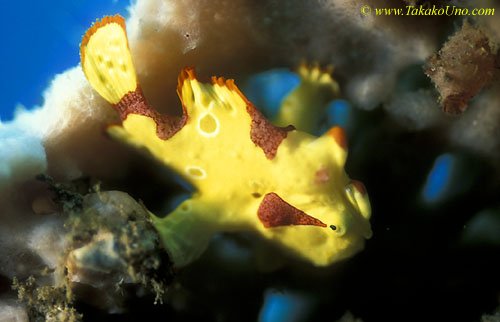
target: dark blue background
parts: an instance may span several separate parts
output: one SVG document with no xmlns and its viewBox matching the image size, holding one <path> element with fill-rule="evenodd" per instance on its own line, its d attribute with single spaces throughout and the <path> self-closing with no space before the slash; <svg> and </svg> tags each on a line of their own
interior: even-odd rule
<svg viewBox="0 0 500 322">
<path fill-rule="evenodd" d="M 129 17 L 127 9 L 131 0 L 30 0 L 28 1 L 0 1 L 2 40 L 0 55 L 0 70 L 2 74 L 0 86 L 2 93 L 2 102 L 0 106 L 0 121 L 6 121 L 12 119 L 14 110 L 18 103 L 30 109 L 37 105 L 43 104 L 42 94 L 54 76 L 79 63 L 79 44 L 84 33 L 96 19 L 108 15 L 120 14 L 125 17 Z"/>
</svg>

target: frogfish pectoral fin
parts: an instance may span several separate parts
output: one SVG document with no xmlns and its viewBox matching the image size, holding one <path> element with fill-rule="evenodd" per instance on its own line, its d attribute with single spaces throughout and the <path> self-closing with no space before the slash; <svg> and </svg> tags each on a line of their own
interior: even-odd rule
<svg viewBox="0 0 500 322">
<path fill-rule="evenodd" d="M 163 218 L 159 218 L 153 215 L 152 217 L 154 225 L 161 237 L 163 245 L 170 257 L 175 267 L 182 267 L 192 262 L 201 255 L 208 245 L 211 237 L 215 232 L 211 223 L 206 223 L 207 213 L 212 212 L 210 205 L 203 201 L 196 198 L 192 198 L 184 201 L 172 212 Z"/>
</svg>

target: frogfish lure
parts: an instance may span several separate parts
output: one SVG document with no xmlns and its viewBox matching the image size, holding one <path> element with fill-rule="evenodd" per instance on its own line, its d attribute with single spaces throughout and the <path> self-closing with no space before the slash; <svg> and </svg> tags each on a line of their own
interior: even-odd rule
<svg viewBox="0 0 500 322">
<path fill-rule="evenodd" d="M 232 79 L 212 77 L 211 83 L 198 82 L 193 68 L 183 68 L 178 78 L 177 92 L 182 104 L 182 117 L 176 117 L 159 113 L 148 104 L 138 83 L 128 44 L 124 19 L 117 15 L 99 20 L 86 32 L 81 44 L 81 66 L 90 84 L 119 114 L 123 124 L 107 126 L 107 131 L 115 138 L 136 147 L 146 148 L 155 158 L 184 178 L 195 190 L 191 198 L 181 203 L 173 212 L 162 218 L 151 215 L 153 222 L 174 265 L 178 267 L 185 266 L 200 256 L 214 233 L 236 231 L 252 232 L 277 245 L 290 254 L 318 266 L 325 266 L 353 255 L 363 248 L 365 239 L 372 235 L 369 220 L 371 212 L 368 196 L 362 183 L 349 178 L 343 169 L 347 156 L 346 134 L 342 128 L 334 127 L 318 138 L 297 130 L 293 126 L 277 127 L 267 120 L 239 90 Z M 326 79 L 316 70 L 305 76 L 308 86 L 319 86 Z M 287 99 L 289 110 L 299 109 L 294 104 L 308 104 L 299 96 L 294 99 Z M 304 95 L 305 88 L 298 90 L 289 95 Z"/>
</svg>

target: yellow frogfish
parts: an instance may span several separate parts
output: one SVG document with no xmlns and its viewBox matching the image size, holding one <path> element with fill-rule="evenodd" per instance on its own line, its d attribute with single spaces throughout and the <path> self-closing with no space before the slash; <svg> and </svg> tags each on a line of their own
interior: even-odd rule
<svg viewBox="0 0 500 322">
<path fill-rule="evenodd" d="M 370 238 L 372 234 L 369 221 L 371 210 L 367 192 L 361 182 L 350 179 L 344 170 L 347 154 L 346 134 L 341 127 L 333 127 L 319 138 L 298 130 L 294 126 L 278 127 L 266 119 L 235 85 L 234 80 L 214 77 L 207 83 L 198 82 L 193 68 L 183 68 L 178 78 L 177 92 L 182 104 L 182 117 L 177 117 L 159 113 L 148 104 L 139 85 L 129 49 L 124 19 L 117 15 L 99 20 L 86 32 L 81 44 L 81 66 L 90 84 L 119 114 L 123 124 L 107 126 L 107 130 L 112 137 L 138 148 L 144 148 L 157 159 L 187 181 L 194 189 L 192 196 L 163 218 L 151 214 L 152 220 L 162 240 L 163 245 L 176 267 L 185 266 L 199 257 L 214 233 L 240 231 L 251 232 L 278 246 L 289 254 L 318 266 L 325 266 L 353 255 L 363 248 L 365 239 Z M 314 101 L 314 88 L 329 83 L 333 89 L 335 85 L 329 75 L 321 74 L 317 68 L 308 73 L 302 73 L 303 83 L 285 99 L 287 111 L 301 110 L 307 112 L 307 97 Z M 281 120 L 294 119 L 293 115 L 280 115 Z"/>
</svg>

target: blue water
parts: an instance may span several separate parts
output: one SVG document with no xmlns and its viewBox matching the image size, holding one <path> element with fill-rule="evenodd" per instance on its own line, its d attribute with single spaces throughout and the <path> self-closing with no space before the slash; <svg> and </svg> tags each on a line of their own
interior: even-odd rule
<svg viewBox="0 0 500 322">
<path fill-rule="evenodd" d="M 0 55 L 0 70 L 2 74 L 0 80 L 0 87 L 2 91 L 2 102 L 0 106 L 0 120 L 4 121 L 12 119 L 15 107 L 20 104 L 30 109 L 43 103 L 42 93 L 56 74 L 79 64 L 79 44 L 84 33 L 96 19 L 108 15 L 120 14 L 125 17 L 129 16 L 126 9 L 131 1 L 126 0 L 29 0 L 27 1 L 0 1 L 2 40 Z"/>
<path fill-rule="evenodd" d="M 335 125 L 340 126 L 346 128 L 349 124 L 350 119 L 351 115 L 351 106 L 347 101 L 338 99 L 329 104 L 326 111 L 327 115 L 327 121 L 328 129 Z"/>
<path fill-rule="evenodd" d="M 251 77 L 249 81 L 245 84 L 244 89 L 245 96 L 263 112 L 268 118 L 272 119 L 277 115 L 281 102 L 294 88 L 298 86 L 300 82 L 300 78 L 294 73 L 285 69 L 275 69 L 270 71 L 264 72 Z"/>
<path fill-rule="evenodd" d="M 312 300 L 305 294 L 287 291 L 283 291 L 279 292 L 275 290 L 269 289 L 265 292 L 263 305 L 260 312 L 258 322 L 295 322 L 304 321 L 310 310 L 312 305 Z"/>
<path fill-rule="evenodd" d="M 449 182 L 451 178 L 451 174 L 453 167 L 453 163 L 454 157 L 450 154 L 443 154 L 436 158 L 435 162 L 428 176 L 426 184 L 423 190 L 423 195 L 425 200 L 430 202 L 437 201 L 445 192 Z"/>
</svg>

